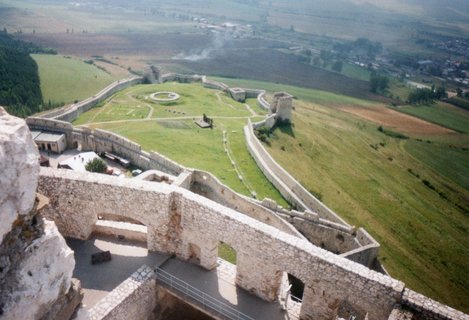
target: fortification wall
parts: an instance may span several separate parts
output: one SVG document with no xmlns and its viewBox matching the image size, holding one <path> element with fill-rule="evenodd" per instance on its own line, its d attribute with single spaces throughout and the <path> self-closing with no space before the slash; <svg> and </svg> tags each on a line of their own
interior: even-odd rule
<svg viewBox="0 0 469 320">
<path fill-rule="evenodd" d="M 257 99 L 258 105 L 268 111 L 270 111 L 270 105 L 265 98 L 266 92 L 265 94 L 265 91 L 261 93 L 257 96 Z"/>
<path fill-rule="evenodd" d="M 119 135 L 105 130 L 97 129 L 92 129 L 84 127 L 76 128 L 71 124 L 67 122 L 58 120 L 30 117 L 26 121 L 30 129 L 60 132 L 66 135 L 67 149 L 79 148 L 84 151 L 93 151 L 97 153 L 108 152 L 115 153 L 129 160 L 134 164 L 145 170 L 156 169 L 172 175 L 177 175 L 184 171 L 184 167 L 156 152 L 149 152 L 143 151 L 140 145 L 130 140 Z"/>
<path fill-rule="evenodd" d="M 74 130 L 74 126 L 71 123 L 63 121 L 51 119 L 42 118 L 34 117 L 27 117 L 26 122 L 30 130 L 40 130 L 53 131 L 65 133 L 70 133 Z"/>
<path fill-rule="evenodd" d="M 88 237 L 96 221 L 96 216 L 101 212 L 127 217 L 144 223 L 148 229 L 148 249 L 173 254 L 182 259 L 188 260 L 194 245 L 200 248 L 200 265 L 206 268 L 212 268 L 216 265 L 218 244 L 222 241 L 237 250 L 237 285 L 267 300 L 275 300 L 278 294 L 282 272 L 288 272 L 306 283 L 301 312 L 303 319 L 332 318 L 337 314 L 340 302 L 345 301 L 357 308 L 369 312 L 369 319 L 387 319 L 395 304 L 399 303 L 404 286 L 401 282 L 375 272 L 353 262 L 316 247 L 307 241 L 288 234 L 186 190 L 168 185 L 130 179 L 124 180 L 105 175 L 41 168 L 38 191 L 51 198 L 51 205 L 43 215 L 55 220 L 59 229 L 64 235 L 84 239 Z"/>
<path fill-rule="evenodd" d="M 360 244 L 352 233 L 335 228 L 329 227 L 319 223 L 315 223 L 309 220 L 308 220 L 293 216 L 286 216 L 284 217 L 312 243 L 320 247 L 337 254 L 341 254 L 360 248 Z"/>
<path fill-rule="evenodd" d="M 167 73 L 169 74 L 164 74 L 160 77 L 162 82 L 175 81 L 183 83 L 200 82 L 203 80 L 203 76 L 197 75 L 187 75 L 175 73 Z"/>
<path fill-rule="evenodd" d="M 81 317 L 82 318 L 93 320 L 117 320 L 140 319 L 150 319 L 157 302 L 156 299 L 156 281 L 154 277 L 154 271 L 149 267 L 145 265 L 141 267 L 127 279 L 95 305 L 88 311 L 80 311 L 88 314 Z"/>
<path fill-rule="evenodd" d="M 447 306 L 442 304 L 423 295 L 411 290 L 406 288 L 403 293 L 402 304 L 406 309 L 410 309 L 413 314 L 412 320 L 469 320 L 469 316 L 459 311 Z"/>
<path fill-rule="evenodd" d="M 244 131 L 249 152 L 265 175 L 268 179 L 292 205 L 304 210 L 309 209 L 318 213 L 320 217 L 340 224 L 348 226 L 346 222 L 307 191 L 306 189 L 278 164 L 269 154 L 258 140 L 253 131 L 250 121 L 249 121 L 248 125 L 244 127 Z"/>
<path fill-rule="evenodd" d="M 252 124 L 252 128 L 255 129 L 257 129 L 264 126 L 270 129 L 273 128 L 276 123 L 275 113 L 271 115 L 269 115 L 263 120 Z"/>
<path fill-rule="evenodd" d="M 57 109 L 40 115 L 41 118 L 49 118 L 63 121 L 72 122 L 80 115 L 107 98 L 116 92 L 126 88 L 142 82 L 144 78 L 138 77 L 132 77 L 127 79 L 114 82 L 93 96 L 77 103 L 71 105 L 64 108 Z"/>
<path fill-rule="evenodd" d="M 289 211 L 284 209 L 278 209 L 277 213 L 288 221 L 312 243 L 318 246 L 334 253 L 339 254 L 348 259 L 361 264 L 367 267 L 382 273 L 386 273 L 377 260 L 380 246 L 362 227 L 357 230 L 353 227 L 349 227 L 334 223 L 330 221 L 322 219 L 316 213 L 308 211 L 302 212 L 298 212 L 294 210 Z M 265 204 L 272 207 L 275 202 L 272 204 Z"/>
<path fill-rule="evenodd" d="M 223 91 L 227 91 L 229 88 L 227 85 L 221 82 L 210 80 L 203 76 L 202 81 L 202 83 L 205 88 L 209 88 Z"/>
<path fill-rule="evenodd" d="M 256 100 L 258 96 L 266 92 L 264 91 L 266 90 L 255 89 L 243 88 L 246 94 L 246 99 L 252 98 L 256 98 Z"/>
<path fill-rule="evenodd" d="M 235 192 L 223 184 L 211 174 L 206 172 L 195 170 L 192 176 L 192 181 L 190 190 L 225 206 L 247 215 L 252 218 L 272 226 L 284 232 L 297 237 L 304 238 L 295 228 L 272 211 L 251 201 L 247 198 Z"/>
<path fill-rule="evenodd" d="M 348 259 L 369 267 L 370 268 L 374 267 L 376 263 L 380 247 L 380 244 L 374 240 L 374 239 L 364 228 L 359 228 L 356 232 L 355 240 L 359 243 L 359 247 L 355 249 L 348 252 L 343 252 L 342 256 Z M 384 269 L 380 265 L 378 269 L 384 273 L 386 273 Z"/>
</svg>

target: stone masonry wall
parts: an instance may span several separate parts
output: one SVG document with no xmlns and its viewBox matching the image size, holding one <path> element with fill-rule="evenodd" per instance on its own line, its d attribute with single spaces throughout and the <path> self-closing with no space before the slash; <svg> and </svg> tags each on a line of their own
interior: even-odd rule
<svg viewBox="0 0 469 320">
<path fill-rule="evenodd" d="M 30 129 L 60 132 L 66 134 L 67 148 L 71 149 L 78 146 L 84 151 L 94 151 L 98 153 L 105 152 L 112 152 L 129 159 L 134 164 L 145 170 L 156 169 L 173 175 L 177 175 L 183 171 L 184 167 L 156 152 L 149 152 L 143 151 L 140 145 L 117 134 L 108 131 L 97 129 L 93 130 L 88 128 L 76 128 L 71 124 L 67 122 L 58 120 L 29 117 L 27 122 Z"/>
<path fill-rule="evenodd" d="M 406 309 L 410 310 L 413 314 L 412 320 L 469 320 L 469 316 L 457 310 L 451 308 L 436 301 L 422 295 L 409 289 L 405 289 L 403 296 L 403 305 Z"/>
<path fill-rule="evenodd" d="M 272 211 L 262 206 L 250 201 L 249 199 L 235 192 L 226 186 L 222 184 L 212 175 L 206 172 L 195 170 L 192 176 L 192 185 L 191 190 L 221 204 L 243 213 L 257 220 L 275 227 L 289 234 L 302 238 L 304 238 L 300 233 L 287 222 Z"/>
<path fill-rule="evenodd" d="M 307 237 L 309 241 L 318 246 L 337 254 L 348 252 L 360 248 L 360 245 L 353 235 L 349 232 L 344 231 L 334 228 L 329 227 L 303 219 L 296 217 L 288 217 L 287 220 Z"/>
<path fill-rule="evenodd" d="M 49 112 L 41 114 L 41 118 L 50 118 L 70 122 L 74 121 L 78 116 L 87 111 L 97 104 L 104 100 L 116 92 L 123 89 L 142 82 L 144 78 L 138 77 L 132 77 L 127 79 L 114 82 L 93 96 L 77 103 L 69 106 L 58 109 L 52 110 Z"/>
<path fill-rule="evenodd" d="M 218 243 L 222 241 L 233 247 L 238 253 L 238 267 L 237 284 L 249 291 L 267 300 L 273 300 L 277 296 L 282 272 L 287 272 L 302 280 L 306 285 L 302 314 L 305 319 L 325 319 L 335 314 L 342 300 L 369 312 L 371 319 L 386 319 L 395 304 L 399 302 L 404 287 L 402 283 L 321 249 L 302 239 L 290 235 L 186 190 L 171 186 L 144 181 L 119 179 L 104 175 L 42 168 L 39 183 L 39 190 L 51 198 L 51 208 L 44 214 L 55 220 L 63 235 L 86 239 L 91 232 L 98 213 L 103 212 L 129 217 L 144 223 L 148 228 L 148 246 L 150 250 L 176 254 L 180 259 L 189 259 L 191 243 L 201 248 L 200 264 L 209 269 L 216 265 Z"/>
<path fill-rule="evenodd" d="M 127 279 L 107 295 L 99 302 L 91 308 L 87 314 L 83 310 L 79 318 L 81 320 L 89 319 L 92 320 L 117 320 L 140 319 L 147 319 L 151 318 L 154 309 L 156 305 L 156 281 L 154 277 L 154 271 L 149 267 L 145 265 L 141 267 Z"/>
<path fill-rule="evenodd" d="M 257 101 L 259 106 L 268 111 L 270 111 L 270 105 L 265 98 L 265 91 L 262 91 L 257 97 Z"/>
</svg>

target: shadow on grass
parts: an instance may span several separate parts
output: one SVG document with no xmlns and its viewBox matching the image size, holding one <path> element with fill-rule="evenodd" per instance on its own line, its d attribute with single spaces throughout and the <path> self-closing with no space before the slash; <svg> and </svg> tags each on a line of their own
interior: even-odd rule
<svg viewBox="0 0 469 320">
<path fill-rule="evenodd" d="M 290 122 L 286 123 L 279 123 L 274 126 L 273 131 L 277 129 L 281 131 L 283 133 L 295 138 L 295 135 L 292 124 Z"/>
</svg>

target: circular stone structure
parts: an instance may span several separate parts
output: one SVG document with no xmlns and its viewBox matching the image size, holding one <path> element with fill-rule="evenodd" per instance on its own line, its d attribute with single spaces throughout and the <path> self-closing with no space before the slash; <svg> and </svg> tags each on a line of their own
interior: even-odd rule
<svg viewBox="0 0 469 320">
<path fill-rule="evenodd" d="M 169 102 L 178 100 L 180 97 L 180 95 L 174 92 L 156 92 L 150 95 L 150 99 L 155 101 L 158 102 Z"/>
</svg>

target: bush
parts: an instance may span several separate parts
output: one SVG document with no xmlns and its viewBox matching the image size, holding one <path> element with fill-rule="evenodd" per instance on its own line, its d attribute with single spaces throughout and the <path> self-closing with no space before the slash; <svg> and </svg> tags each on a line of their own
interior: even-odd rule
<svg viewBox="0 0 469 320">
<path fill-rule="evenodd" d="M 94 158 L 94 159 L 86 163 L 85 168 L 86 170 L 90 172 L 105 173 L 107 168 L 107 166 L 105 162 L 100 158 Z"/>
<path fill-rule="evenodd" d="M 258 139 L 268 145 L 270 145 L 270 143 L 269 139 L 272 132 L 272 129 L 269 128 L 265 126 L 261 126 L 263 127 L 260 127 L 255 130 L 255 134 Z"/>
<path fill-rule="evenodd" d="M 402 139 L 409 139 L 409 137 L 401 133 L 397 132 L 387 129 L 386 129 L 381 126 L 379 126 L 377 130 L 382 133 L 393 138 Z"/>
</svg>

